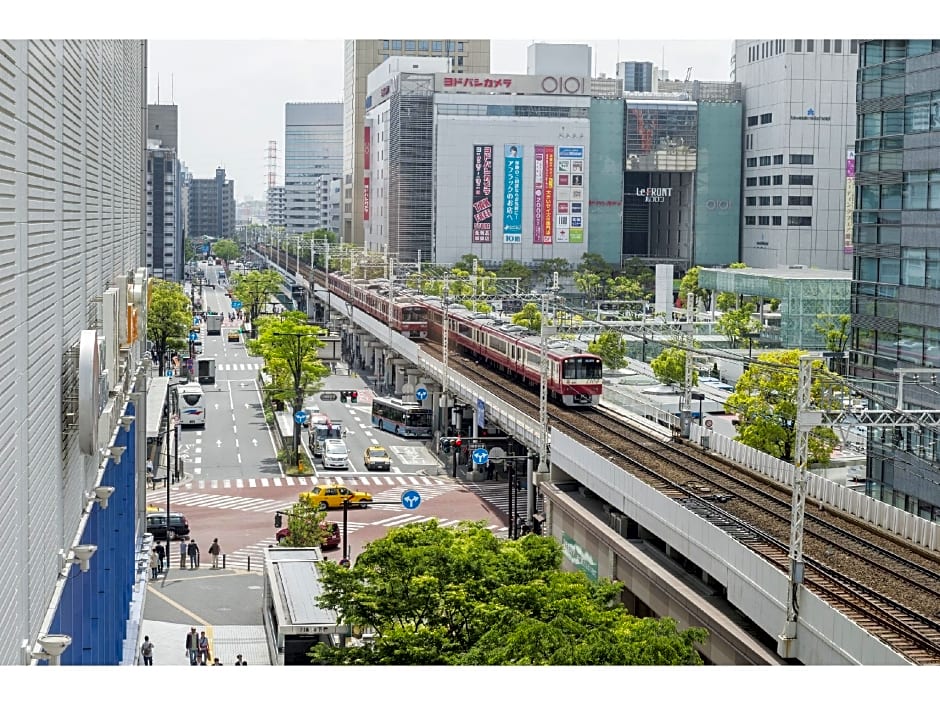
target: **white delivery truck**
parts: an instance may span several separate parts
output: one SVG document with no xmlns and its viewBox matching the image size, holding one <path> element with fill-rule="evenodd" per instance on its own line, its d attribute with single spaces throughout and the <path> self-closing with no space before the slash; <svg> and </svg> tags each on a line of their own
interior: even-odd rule
<svg viewBox="0 0 940 705">
<path fill-rule="evenodd" d="M 206 317 L 207 335 L 221 335 L 221 332 L 223 320 L 223 315 L 220 313 L 209 313 Z"/>
</svg>

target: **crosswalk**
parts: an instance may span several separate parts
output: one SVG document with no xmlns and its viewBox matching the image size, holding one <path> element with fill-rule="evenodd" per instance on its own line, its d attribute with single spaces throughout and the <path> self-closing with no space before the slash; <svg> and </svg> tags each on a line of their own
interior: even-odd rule
<svg viewBox="0 0 940 705">
<path fill-rule="evenodd" d="M 362 487 L 374 494 L 380 488 L 392 486 L 419 488 L 433 487 L 452 484 L 449 479 L 415 475 L 389 474 L 366 476 L 341 475 L 335 474 L 328 478 L 309 476 L 294 477 L 288 476 L 253 478 L 217 479 L 191 479 L 176 486 L 176 491 L 204 490 L 209 489 L 231 489 L 281 487 L 303 487 L 334 482 L 351 487 L 356 486 Z M 158 500 L 165 495 L 165 491 L 148 491 L 148 500 L 152 498 Z"/>
<path fill-rule="evenodd" d="M 217 365 L 217 371 L 251 371 L 260 369 L 263 365 L 263 363 L 223 363 Z"/>
<path fill-rule="evenodd" d="M 483 483 L 469 482 L 463 483 L 464 486 L 486 501 L 488 504 L 508 518 L 510 505 L 508 483 L 504 481 Z M 516 498 L 516 505 L 521 514 L 525 514 L 526 498 L 526 491 L 523 486 Z M 543 511 L 542 500 L 541 496 L 537 494 L 535 511 L 538 513 Z"/>
</svg>

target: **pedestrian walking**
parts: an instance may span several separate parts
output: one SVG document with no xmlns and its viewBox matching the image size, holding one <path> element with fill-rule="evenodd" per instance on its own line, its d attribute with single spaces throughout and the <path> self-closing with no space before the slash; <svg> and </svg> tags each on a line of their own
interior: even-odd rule
<svg viewBox="0 0 940 705">
<path fill-rule="evenodd" d="M 194 569 L 198 568 L 199 562 L 199 549 L 195 539 L 190 539 L 187 549 L 190 565 L 190 569 Z"/>
<path fill-rule="evenodd" d="M 209 648 L 209 642 L 205 631 L 202 631 L 198 640 L 198 654 L 200 665 L 207 665 L 210 657 Z"/>
<path fill-rule="evenodd" d="M 191 631 L 186 635 L 186 651 L 190 661 L 190 665 L 194 666 L 198 664 L 199 644 L 199 636 L 196 627 L 191 627 Z"/>
<path fill-rule="evenodd" d="M 235 661 L 234 665 L 239 666 L 244 665 L 242 658 L 243 658 L 241 654 L 238 654 Z"/>
<path fill-rule="evenodd" d="M 159 564 L 156 551 L 154 548 L 151 552 L 149 560 L 149 566 L 151 570 L 151 579 L 156 580 L 158 576 L 158 568 Z"/>
<path fill-rule="evenodd" d="M 143 659 L 143 665 L 148 666 L 153 666 L 153 642 L 149 641 L 149 636 L 145 636 L 142 644 L 140 648 L 141 655 Z"/>
<path fill-rule="evenodd" d="M 150 485 L 151 489 L 155 489 L 155 485 L 154 466 L 152 460 L 148 459 L 146 462 L 146 479 L 148 484 Z"/>
<path fill-rule="evenodd" d="M 213 541 L 208 550 L 209 553 L 212 557 L 212 569 L 219 569 L 219 558 L 221 551 L 218 538 L 214 538 Z"/>
<path fill-rule="evenodd" d="M 186 565 L 187 553 L 187 539 L 182 538 L 180 544 L 179 554 L 180 560 L 180 569 L 185 569 Z"/>
<path fill-rule="evenodd" d="M 166 550 L 160 541 L 157 541 L 154 549 L 157 555 L 158 561 L 158 572 L 160 573 L 164 572 L 164 566 L 166 557 Z"/>
</svg>

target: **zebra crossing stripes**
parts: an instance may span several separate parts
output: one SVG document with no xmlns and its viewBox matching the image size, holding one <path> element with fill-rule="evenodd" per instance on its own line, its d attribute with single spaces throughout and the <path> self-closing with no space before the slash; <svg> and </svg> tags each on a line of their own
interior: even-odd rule
<svg viewBox="0 0 940 705">
<path fill-rule="evenodd" d="M 247 371 L 260 369 L 261 365 L 260 363 L 224 363 L 217 366 L 218 371 Z"/>
<path fill-rule="evenodd" d="M 491 506 L 505 516 L 509 517 L 509 490 L 507 482 L 478 483 L 468 482 L 463 485 L 469 489 Z M 526 499 L 526 491 L 523 487 L 516 498 L 516 505 L 522 513 L 525 513 Z M 542 498 L 537 495 L 535 512 L 542 512 Z"/>
<path fill-rule="evenodd" d="M 284 476 L 241 479 L 193 479 L 176 486 L 181 490 L 209 489 L 256 488 L 306 486 L 314 486 L 318 484 L 328 484 L 332 481 L 349 486 L 361 486 L 374 493 L 373 488 L 393 486 L 402 486 L 417 487 L 422 491 L 428 487 L 450 485 L 446 479 L 418 476 L 393 474 L 380 477 L 332 476 L 320 478 L 315 476 Z M 161 493 L 148 492 L 148 500 L 152 497 L 159 500 Z"/>
<path fill-rule="evenodd" d="M 289 501 L 270 499 L 265 499 L 227 495 L 206 494 L 194 492 L 179 492 L 174 495 L 173 500 L 174 507 L 182 506 L 201 507 L 215 509 L 225 509 L 255 512 L 272 512 L 285 509 L 293 504 Z M 160 501 L 161 497 L 154 497 L 153 500 Z M 147 501 L 152 501 L 149 497 Z"/>
</svg>

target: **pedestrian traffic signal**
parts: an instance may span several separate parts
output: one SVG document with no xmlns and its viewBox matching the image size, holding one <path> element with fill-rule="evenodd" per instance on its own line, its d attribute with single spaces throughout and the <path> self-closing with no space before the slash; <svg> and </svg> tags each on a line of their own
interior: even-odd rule
<svg viewBox="0 0 940 705">
<path fill-rule="evenodd" d="M 275 528 L 281 528 L 282 526 L 283 521 L 282 516 L 279 512 L 275 514 L 274 524 Z"/>
<path fill-rule="evenodd" d="M 459 435 L 454 441 L 454 445 L 458 450 L 462 445 L 462 439 Z"/>
<path fill-rule="evenodd" d="M 356 402 L 357 404 L 358 396 L 358 392 L 354 390 L 354 391 L 351 392 L 351 402 L 355 404 Z"/>
<path fill-rule="evenodd" d="M 447 437 L 443 437 L 440 439 L 439 448 L 441 453 L 449 453 L 451 449 L 451 439 Z"/>
<path fill-rule="evenodd" d="M 347 402 L 348 392 L 346 391 L 340 391 L 339 393 L 340 401 L 344 403 Z"/>
</svg>

